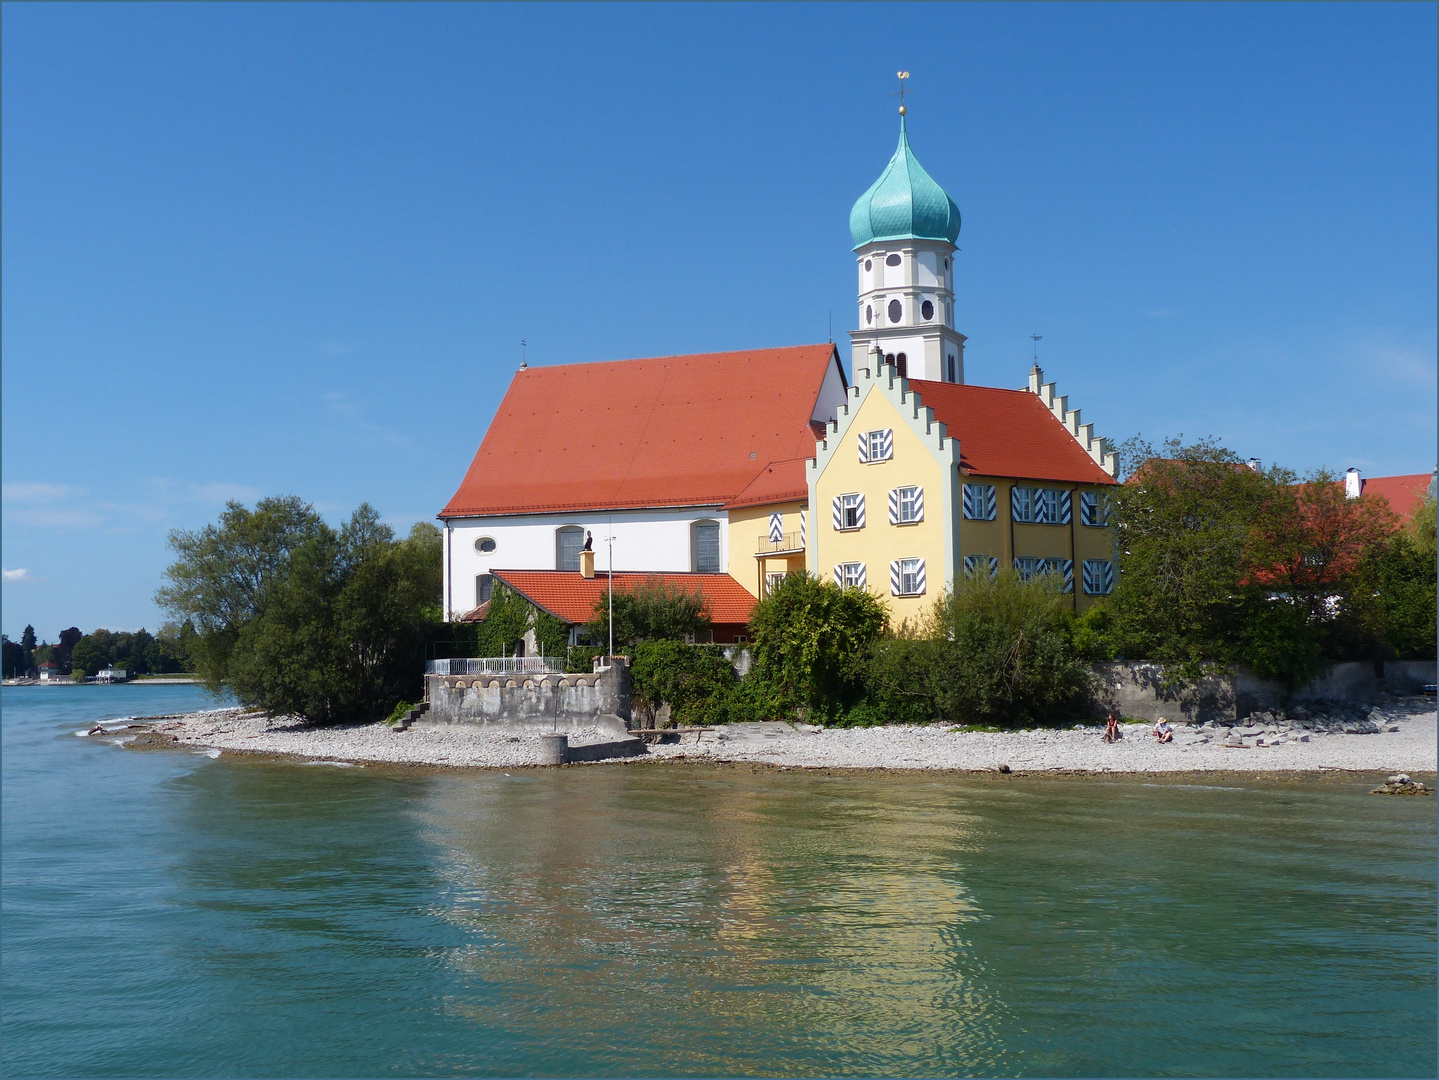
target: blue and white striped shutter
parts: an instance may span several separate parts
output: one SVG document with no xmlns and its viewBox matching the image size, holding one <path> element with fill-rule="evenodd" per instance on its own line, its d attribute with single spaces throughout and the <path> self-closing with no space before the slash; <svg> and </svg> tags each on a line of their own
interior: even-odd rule
<svg viewBox="0 0 1439 1080">
<path fill-rule="evenodd" d="M 799 524 L 800 546 L 807 549 L 807 510 L 802 508 L 799 512 Z"/>
<path fill-rule="evenodd" d="M 879 460 L 890 460 L 893 456 L 893 445 L 894 441 L 892 429 L 884 429 L 881 433 L 881 445 L 880 449 Z"/>
<path fill-rule="evenodd" d="M 900 494 L 899 489 L 890 489 L 888 493 L 888 501 L 889 523 L 896 526 L 900 521 Z"/>
<path fill-rule="evenodd" d="M 1080 493 L 1080 504 L 1081 508 L 1080 521 L 1082 525 L 1095 525 L 1097 517 L 1097 493 L 1085 491 Z"/>
<path fill-rule="evenodd" d="M 981 517 L 982 507 L 976 503 L 982 503 L 982 496 L 979 485 L 964 483 L 962 487 L 962 514 L 965 519 L 976 520 Z"/>
<path fill-rule="evenodd" d="M 860 563 L 857 583 L 857 587 L 862 590 L 867 589 L 867 575 L 865 563 Z"/>
<path fill-rule="evenodd" d="M 1115 570 L 1113 562 L 1106 560 L 1101 563 L 1102 568 L 1101 575 L 1102 594 L 1107 595 L 1113 591 L 1114 585 Z"/>
<path fill-rule="evenodd" d="M 995 485 L 984 485 L 984 509 L 983 520 L 997 520 L 997 491 Z"/>
<path fill-rule="evenodd" d="M 857 528 L 864 528 L 866 523 L 865 501 L 865 497 L 862 493 L 858 498 L 857 513 Z"/>
<path fill-rule="evenodd" d="M 896 560 L 890 562 L 891 593 L 895 596 L 901 596 L 901 586 L 900 561 Z"/>
<path fill-rule="evenodd" d="M 1026 522 L 1030 520 L 1030 489 L 1014 486 L 1011 490 L 1011 512 L 1012 520 L 1019 522 Z"/>
<path fill-rule="evenodd" d="M 914 506 L 915 514 L 914 521 L 923 521 L 924 515 L 923 488 L 919 486 L 916 490 Z"/>
<path fill-rule="evenodd" d="M 843 564 L 836 564 L 834 567 L 834 579 L 837 587 L 844 588 L 844 569 Z"/>
<path fill-rule="evenodd" d="M 914 595 L 924 595 L 927 589 L 925 560 L 921 559 L 917 560 L 918 564 Z"/>
<path fill-rule="evenodd" d="M 1113 590 L 1114 570 L 1113 563 L 1107 560 L 1084 560 L 1082 568 L 1082 583 L 1085 592 L 1090 595 L 1106 595 Z"/>
<path fill-rule="evenodd" d="M 1033 519 L 1036 523 L 1055 524 L 1058 516 L 1057 493 L 1054 489 L 1035 489 L 1033 497 Z"/>
<path fill-rule="evenodd" d="M 860 463 L 869 463 L 870 459 L 869 432 L 860 432 L 858 435 L 858 450 Z"/>
<path fill-rule="evenodd" d="M 999 570 L 999 562 L 998 557 L 993 556 L 989 556 L 988 559 L 990 578 L 997 578 Z"/>
<path fill-rule="evenodd" d="M 1059 493 L 1060 513 L 1060 524 L 1067 525 L 1071 524 L 1072 518 L 1072 495 L 1070 491 L 1064 490 Z"/>
<path fill-rule="evenodd" d="M 769 541 L 772 543 L 778 543 L 783 541 L 783 516 L 782 512 L 772 512 L 769 517 Z"/>
<path fill-rule="evenodd" d="M 843 517 L 842 498 L 836 495 L 832 500 L 833 524 L 833 528 L 838 531 L 843 529 Z"/>
<path fill-rule="evenodd" d="M 1074 583 L 1073 560 L 1067 559 L 1062 561 L 1062 572 L 1064 580 L 1064 591 L 1066 594 L 1074 592 Z"/>
</svg>

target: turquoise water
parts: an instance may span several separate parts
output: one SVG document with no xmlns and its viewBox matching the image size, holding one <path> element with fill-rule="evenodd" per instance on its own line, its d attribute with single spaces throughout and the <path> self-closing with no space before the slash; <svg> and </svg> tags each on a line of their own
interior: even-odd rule
<svg viewBox="0 0 1439 1080">
<path fill-rule="evenodd" d="M 435 774 L 235 761 L 182 752 L 131 752 L 72 734 L 100 716 L 178 711 L 213 704 L 191 687 L 4 688 L 0 1070 L 11 1076 L 829 1074 L 1434 1076 L 1436 1069 L 1436 802 L 1366 796 L 1371 782 L 1161 782 L 781 774 L 648 764 L 475 774 Z"/>
</svg>

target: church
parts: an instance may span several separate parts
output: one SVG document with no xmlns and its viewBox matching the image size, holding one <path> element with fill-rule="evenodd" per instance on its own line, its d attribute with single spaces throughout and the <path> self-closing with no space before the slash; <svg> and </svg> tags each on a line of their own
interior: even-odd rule
<svg viewBox="0 0 1439 1080">
<path fill-rule="evenodd" d="M 715 641 L 744 642 L 748 609 L 784 574 L 802 570 L 883 596 L 896 623 L 916 616 L 962 574 L 1056 574 L 1078 609 L 1113 590 L 1115 573 L 1104 493 L 1116 483 L 1114 455 L 1035 365 L 1024 388 L 1000 389 L 965 384 L 964 335 L 955 328 L 954 260 L 961 216 L 953 199 L 921 166 L 911 148 L 902 106 L 898 146 L 879 177 L 854 205 L 849 220 L 857 278 L 857 329 L 850 332 L 849 373 L 832 343 L 519 369 L 456 492 L 442 511 L 446 619 L 482 619 L 497 580 L 579 630 L 613 571 L 617 588 L 656 577 L 704 594 L 714 610 Z"/>
</svg>

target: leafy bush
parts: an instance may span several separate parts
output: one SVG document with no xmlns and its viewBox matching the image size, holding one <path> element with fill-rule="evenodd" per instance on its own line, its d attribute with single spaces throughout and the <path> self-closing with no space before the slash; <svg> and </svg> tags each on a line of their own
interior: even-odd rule
<svg viewBox="0 0 1439 1080">
<path fill-rule="evenodd" d="M 1050 580 L 1022 583 L 1011 571 L 992 579 L 982 575 L 960 581 L 956 590 L 941 597 L 931 612 L 927 628 L 930 648 L 921 653 L 936 715 L 950 722 L 1014 727 L 1050 722 L 1081 709 L 1093 691 L 1093 676 L 1085 660 L 1075 652 L 1069 635 L 1067 601 Z"/>
<path fill-rule="evenodd" d="M 860 727 L 896 723 L 930 723 L 937 717 L 931 668 L 935 660 L 936 644 L 905 628 L 899 634 L 874 642 L 864 670 L 864 697 L 839 719 L 840 726 Z"/>
<path fill-rule="evenodd" d="M 886 625 L 886 610 L 877 597 L 858 589 L 843 589 L 805 573 L 787 574 L 773 591 L 755 606 L 750 624 L 754 662 L 752 677 L 769 684 L 779 698 L 822 722 L 834 721 L 862 697 L 865 654 Z"/>
<path fill-rule="evenodd" d="M 632 682 L 631 708 L 641 710 L 652 723 L 655 710 L 664 702 L 670 705 L 672 719 L 678 724 L 724 723 L 729 719 L 730 700 L 738 691 L 740 680 L 732 665 L 721 652 L 687 645 L 682 640 L 641 641 L 635 648 L 631 670 Z"/>
</svg>

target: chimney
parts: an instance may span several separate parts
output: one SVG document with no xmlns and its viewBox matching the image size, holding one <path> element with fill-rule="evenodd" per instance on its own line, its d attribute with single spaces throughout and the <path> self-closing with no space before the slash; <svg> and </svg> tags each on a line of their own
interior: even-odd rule
<svg viewBox="0 0 1439 1080">
<path fill-rule="evenodd" d="M 1248 467 L 1255 472 L 1261 472 L 1261 460 L 1257 458 L 1250 458 L 1247 463 Z"/>
<path fill-rule="evenodd" d="M 1043 383 L 1043 372 L 1036 361 L 1033 366 L 1029 375 L 1028 387 L 1032 393 L 1039 394 Z"/>
<path fill-rule="evenodd" d="M 1360 469 L 1351 466 L 1345 473 L 1345 494 L 1348 499 L 1355 499 L 1361 496 L 1363 483 Z"/>
<path fill-rule="evenodd" d="M 582 550 L 580 553 L 580 569 L 581 577 L 586 580 L 591 580 L 595 578 L 595 552 L 592 550 Z"/>
</svg>

